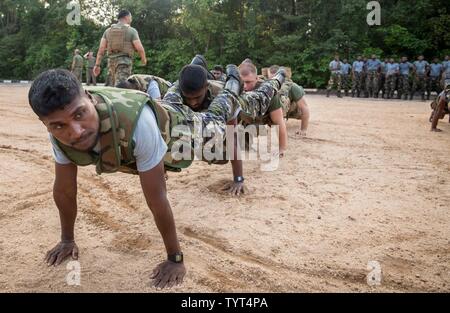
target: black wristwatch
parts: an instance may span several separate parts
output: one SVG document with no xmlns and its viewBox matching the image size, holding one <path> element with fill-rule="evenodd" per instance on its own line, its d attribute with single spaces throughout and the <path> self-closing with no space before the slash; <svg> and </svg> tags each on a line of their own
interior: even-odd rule
<svg viewBox="0 0 450 313">
<path fill-rule="evenodd" d="M 168 256 L 168 260 L 175 263 L 183 263 L 183 253 L 181 252 L 177 253 L 169 255 Z"/>
<path fill-rule="evenodd" d="M 234 181 L 235 183 L 239 183 L 244 182 L 244 177 L 242 176 L 236 176 L 235 178 L 234 176 Z"/>
</svg>

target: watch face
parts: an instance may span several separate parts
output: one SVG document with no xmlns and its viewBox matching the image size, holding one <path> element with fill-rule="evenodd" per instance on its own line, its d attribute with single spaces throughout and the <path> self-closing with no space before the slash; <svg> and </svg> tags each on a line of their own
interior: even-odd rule
<svg viewBox="0 0 450 313">
<path fill-rule="evenodd" d="M 181 262 L 182 260 L 182 255 L 178 254 L 175 256 L 175 262 Z"/>
</svg>

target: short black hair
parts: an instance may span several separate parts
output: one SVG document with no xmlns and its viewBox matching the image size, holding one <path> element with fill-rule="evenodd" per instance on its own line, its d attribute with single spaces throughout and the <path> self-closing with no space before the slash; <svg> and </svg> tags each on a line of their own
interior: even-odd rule
<svg viewBox="0 0 450 313">
<path fill-rule="evenodd" d="M 191 64 L 184 66 L 180 73 L 179 84 L 182 92 L 190 93 L 195 92 L 199 90 L 207 85 L 207 72 L 205 68 L 199 65 Z"/>
<path fill-rule="evenodd" d="M 125 9 L 121 10 L 118 14 L 118 18 L 119 20 L 127 16 L 131 15 L 131 12 Z"/>
<path fill-rule="evenodd" d="M 81 84 L 73 74 L 67 70 L 63 69 L 51 69 L 40 74 L 34 81 L 29 91 L 28 96 L 29 103 L 34 112 L 40 117 L 44 117 L 49 115 L 57 110 L 63 109 L 73 101 L 73 100 L 82 95 L 83 90 Z"/>
<path fill-rule="evenodd" d="M 216 71 L 222 71 L 220 72 L 224 73 L 224 70 L 222 66 L 220 65 L 215 65 L 213 69 Z"/>
</svg>

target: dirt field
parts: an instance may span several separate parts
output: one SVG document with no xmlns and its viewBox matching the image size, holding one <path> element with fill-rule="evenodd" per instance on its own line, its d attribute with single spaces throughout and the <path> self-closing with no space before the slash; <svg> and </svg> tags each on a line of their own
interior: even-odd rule
<svg viewBox="0 0 450 313">
<path fill-rule="evenodd" d="M 309 95 L 308 99 L 312 112 L 312 120 L 307 139 L 294 137 L 297 121 L 289 120 L 290 148 L 277 173 L 262 173 L 257 161 L 245 163 L 246 183 L 252 193 L 239 199 L 231 198 L 221 192 L 221 186 L 230 176 L 230 166 L 209 166 L 199 162 L 180 174 L 170 174 L 168 189 L 188 272 L 183 285 L 172 290 L 179 292 L 379 292 L 383 291 L 406 292 L 450 292 L 450 125 L 447 118 L 438 125 L 445 132 L 438 134 L 429 132 L 429 103 L 326 97 Z M 0 292 L 36 292 L 154 292 L 149 277 L 154 266 L 165 257 L 162 241 L 142 194 L 138 178 L 130 175 L 120 174 L 96 176 L 93 166 L 79 170 L 79 212 L 76 227 L 76 238 L 80 250 L 81 286 L 68 286 L 66 282 L 66 263 L 56 268 L 43 264 L 44 253 L 56 244 L 59 238 L 59 217 L 52 198 L 53 164 L 46 130 L 33 114 L 27 103 L 28 87 L 0 86 Z M 370 261 L 380 262 L 382 273 L 381 286 L 367 285 L 368 265 Z"/>
</svg>

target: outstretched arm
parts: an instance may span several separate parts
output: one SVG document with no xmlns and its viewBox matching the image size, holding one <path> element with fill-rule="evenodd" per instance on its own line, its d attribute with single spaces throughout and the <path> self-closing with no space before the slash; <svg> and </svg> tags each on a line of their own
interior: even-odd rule
<svg viewBox="0 0 450 313">
<path fill-rule="evenodd" d="M 101 39 L 101 40 L 97 54 L 96 61 L 94 68 L 94 75 L 97 77 L 100 73 L 101 69 L 100 64 L 101 66 L 101 62 L 106 50 L 107 46 L 107 40 L 104 38 Z"/>
<path fill-rule="evenodd" d="M 174 218 L 167 196 L 163 160 L 157 166 L 150 170 L 139 174 L 143 191 L 148 205 L 152 213 L 158 229 L 163 239 L 167 255 L 172 255 L 176 253 L 181 253 L 179 242 L 177 236 Z M 158 288 L 172 287 L 173 285 L 182 283 L 186 271 L 183 263 L 177 263 L 167 260 L 155 268 L 153 272 L 154 286 Z"/>
<path fill-rule="evenodd" d="M 59 265 L 66 257 L 70 256 L 74 259 L 78 259 L 78 249 L 75 243 L 74 236 L 74 227 L 77 214 L 77 203 L 76 199 L 77 193 L 77 166 L 72 164 L 62 165 L 55 162 L 55 180 L 53 190 L 54 201 L 59 211 L 61 227 L 61 242 L 56 245 L 53 249 L 47 252 L 45 260 L 48 265 Z"/>
</svg>

